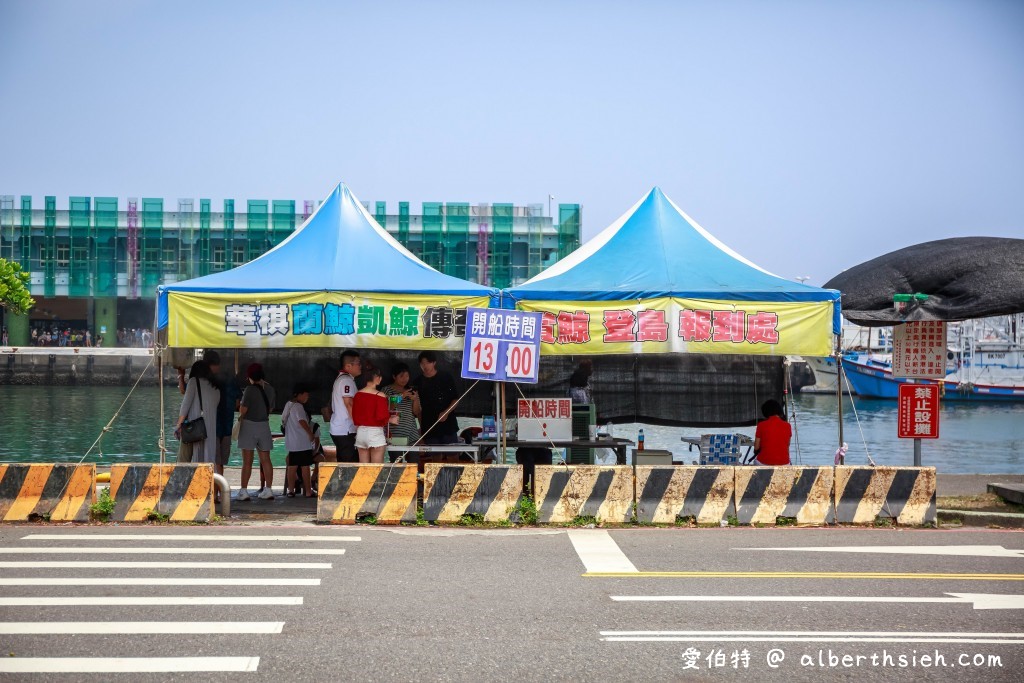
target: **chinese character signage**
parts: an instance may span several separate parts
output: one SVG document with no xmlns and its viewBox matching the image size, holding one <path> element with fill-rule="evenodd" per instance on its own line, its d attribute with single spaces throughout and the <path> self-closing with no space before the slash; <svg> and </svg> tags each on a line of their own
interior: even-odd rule
<svg viewBox="0 0 1024 683">
<path fill-rule="evenodd" d="M 521 309 L 542 313 L 541 338 L 543 353 L 556 355 L 654 353 L 734 353 L 738 354 L 827 356 L 833 352 L 833 302 L 760 302 L 697 300 L 664 297 L 639 301 L 575 302 L 527 301 L 517 303 Z"/>
<path fill-rule="evenodd" d="M 483 308 L 469 308 L 466 312 L 462 372 L 463 378 L 526 383 L 536 383 L 538 379 L 541 329 L 541 317 L 539 313 Z"/>
<path fill-rule="evenodd" d="M 894 327 L 892 368 L 894 377 L 913 378 L 943 378 L 946 374 L 946 356 L 947 352 L 946 333 L 946 323 L 942 321 L 921 321 L 919 322 L 908 322 Z"/>
<path fill-rule="evenodd" d="M 934 439 L 939 437 L 939 386 L 935 384 L 899 384 L 898 393 L 898 438 L 919 438 Z"/>
<path fill-rule="evenodd" d="M 517 422 L 517 439 L 522 440 L 572 440 L 572 402 L 570 398 L 533 398 L 533 399 L 518 399 Z"/>
<path fill-rule="evenodd" d="M 444 297 L 421 295 L 358 294 L 328 292 L 247 294 L 196 294 L 173 292 L 168 295 L 168 342 L 171 347 L 243 347 L 266 348 L 327 347 L 461 350 L 466 330 L 466 310 L 472 306 L 487 306 L 487 297 Z"/>
</svg>

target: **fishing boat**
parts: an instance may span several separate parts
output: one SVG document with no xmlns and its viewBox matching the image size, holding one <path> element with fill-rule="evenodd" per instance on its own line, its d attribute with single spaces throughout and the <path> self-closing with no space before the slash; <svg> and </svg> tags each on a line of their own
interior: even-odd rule
<svg viewBox="0 0 1024 683">
<path fill-rule="evenodd" d="M 881 358 L 843 358 L 843 369 L 853 390 L 860 396 L 874 398 L 897 399 L 899 384 L 936 384 L 940 386 L 940 399 L 947 401 L 991 402 L 1024 401 L 1024 321 L 1020 315 L 1007 318 L 967 321 L 958 328 L 956 341 L 949 351 L 950 372 L 942 378 L 926 379 L 893 378 L 890 358 L 888 362 Z"/>
</svg>

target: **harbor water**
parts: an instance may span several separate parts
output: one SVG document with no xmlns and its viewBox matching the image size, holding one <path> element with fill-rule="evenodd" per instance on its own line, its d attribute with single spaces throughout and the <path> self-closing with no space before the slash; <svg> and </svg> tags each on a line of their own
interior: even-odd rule
<svg viewBox="0 0 1024 683">
<path fill-rule="evenodd" d="M 128 387 L 52 386 L 0 386 L 0 391 L 0 462 L 79 462 L 114 463 L 159 461 L 159 393 L 155 387 L 138 387 L 127 401 Z M 923 442 L 923 463 L 948 473 L 1024 473 L 1024 404 L 950 404 L 941 405 L 940 438 Z M 896 402 L 855 398 L 844 400 L 844 439 L 849 445 L 846 464 L 868 464 L 869 458 L 879 465 L 913 465 L 913 441 L 896 438 Z M 796 434 L 790 452 L 795 465 L 831 465 L 838 445 L 837 398 L 829 395 L 797 395 L 790 416 Z M 707 432 L 739 432 L 753 437 L 754 427 L 707 430 L 634 424 L 614 425 L 615 435 L 635 440 L 639 429 L 644 428 L 647 449 L 668 449 L 689 463 L 699 456 L 679 439 Z M 172 386 L 165 388 L 165 426 L 169 461 L 173 461 L 177 446 L 171 434 L 182 396 Z M 278 440 L 271 457 L 277 466 L 283 464 L 285 455 L 283 440 Z M 279 431 L 279 416 L 271 416 L 271 429 Z M 240 464 L 240 455 L 234 450 L 230 465 Z M 459 420 L 462 425 L 478 424 L 480 420 Z M 117 415 L 108 432 L 103 429 Z"/>
</svg>

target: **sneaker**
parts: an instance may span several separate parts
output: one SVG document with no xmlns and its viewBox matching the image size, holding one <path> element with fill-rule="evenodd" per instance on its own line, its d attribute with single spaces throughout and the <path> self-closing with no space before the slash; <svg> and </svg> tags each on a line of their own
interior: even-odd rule
<svg viewBox="0 0 1024 683">
<path fill-rule="evenodd" d="M 271 500 L 275 498 L 270 487 L 265 487 L 258 495 L 259 499 L 267 500 Z"/>
<path fill-rule="evenodd" d="M 235 496 L 235 500 L 240 501 L 249 501 L 250 497 L 249 493 L 247 489 L 240 489 Z"/>
</svg>

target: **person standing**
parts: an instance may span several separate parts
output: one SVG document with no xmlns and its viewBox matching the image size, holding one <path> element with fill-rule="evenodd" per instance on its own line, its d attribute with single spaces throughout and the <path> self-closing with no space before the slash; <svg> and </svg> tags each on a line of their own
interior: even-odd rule
<svg viewBox="0 0 1024 683">
<path fill-rule="evenodd" d="M 275 394 L 272 386 L 265 382 L 263 367 L 258 363 L 251 363 L 246 371 L 249 383 L 242 395 L 239 411 L 240 428 L 238 442 L 243 458 L 243 464 L 241 476 L 241 488 L 235 498 L 240 501 L 251 500 L 247 487 L 251 476 L 254 450 L 258 452 L 260 470 L 266 482 L 266 487 L 262 489 L 258 495 L 260 499 L 270 500 L 274 498 L 272 491 L 273 471 L 270 454 L 273 445 L 269 422 L 269 417 L 275 402 Z"/>
<path fill-rule="evenodd" d="M 454 378 L 450 373 L 437 370 L 437 355 L 432 351 L 422 351 L 418 357 L 421 374 L 414 382 L 413 386 L 418 394 L 421 407 L 421 420 L 422 442 L 427 445 L 442 445 L 458 443 L 458 422 L 453 412 L 459 398 Z"/>
<path fill-rule="evenodd" d="M 387 444 L 385 429 L 389 423 L 397 423 L 399 415 L 391 416 L 388 406 L 388 400 L 386 394 L 378 389 L 383 380 L 381 370 L 374 368 L 370 373 L 366 386 L 355 395 L 352 408 L 352 416 L 357 428 L 355 440 L 359 463 L 382 464 Z"/>
<path fill-rule="evenodd" d="M 354 463 L 358 461 L 355 443 L 356 427 L 352 417 L 352 407 L 357 390 L 355 378 L 361 373 L 362 362 L 358 351 L 348 349 L 341 354 L 341 369 L 334 383 L 332 390 L 330 424 L 331 438 L 336 448 L 336 461 L 343 463 Z"/>
<path fill-rule="evenodd" d="M 181 439 L 181 425 L 187 419 L 192 422 L 202 416 L 206 427 L 207 435 L 205 439 L 189 443 L 182 442 L 177 462 L 214 463 L 216 458 L 215 420 L 209 419 L 215 414 L 220 398 L 220 392 L 211 380 L 212 376 L 209 364 L 201 360 L 195 362 L 192 366 L 174 431 L 176 438 Z"/>
<path fill-rule="evenodd" d="M 397 410 L 399 421 L 390 428 L 390 435 L 392 439 L 405 439 L 405 445 L 414 444 L 420 437 L 420 432 L 417 423 L 417 419 L 421 414 L 421 408 L 418 393 L 409 386 L 410 374 L 408 365 L 402 362 L 398 362 L 391 368 L 392 383 L 383 389 L 387 397 L 398 397 Z M 404 459 L 409 462 L 418 462 L 417 453 L 409 452 Z"/>
<path fill-rule="evenodd" d="M 286 495 L 293 498 L 296 493 L 296 477 L 301 476 L 305 497 L 314 497 L 311 484 L 310 468 L 313 464 L 316 438 L 307 415 L 305 406 L 309 398 L 309 388 L 302 384 L 297 384 L 293 387 L 292 398 L 282 409 L 282 428 L 285 434 L 285 442 L 288 453 L 288 464 L 286 472 Z"/>
<path fill-rule="evenodd" d="M 774 399 L 770 399 L 763 404 L 761 409 L 765 419 L 758 423 L 755 432 L 754 447 L 755 459 L 759 464 L 773 466 L 784 466 L 790 464 L 789 448 L 792 432 L 791 426 L 786 420 L 784 411 L 780 403 Z"/>
<path fill-rule="evenodd" d="M 4 326 L 0 332 L 0 345 L 7 346 L 8 344 L 8 330 Z"/>
<path fill-rule="evenodd" d="M 569 378 L 569 395 L 574 405 L 579 404 L 593 404 L 593 397 L 590 379 L 593 372 L 593 367 L 591 359 L 583 359 L 579 363 L 576 369 Z"/>
</svg>

